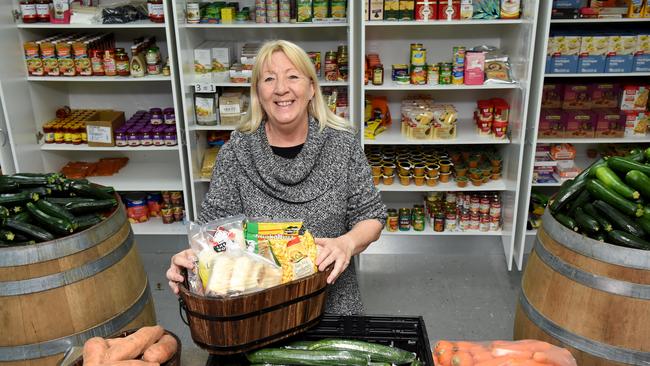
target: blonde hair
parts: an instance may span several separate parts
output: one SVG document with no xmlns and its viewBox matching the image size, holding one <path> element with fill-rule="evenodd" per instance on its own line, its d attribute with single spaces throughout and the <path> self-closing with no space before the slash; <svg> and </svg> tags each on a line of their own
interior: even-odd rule
<svg viewBox="0 0 650 366">
<path fill-rule="evenodd" d="M 309 57 L 304 50 L 297 45 L 291 42 L 283 40 L 267 41 L 258 52 L 252 72 L 250 95 L 250 107 L 247 115 L 242 123 L 238 126 L 238 130 L 245 133 L 250 133 L 255 132 L 266 116 L 258 97 L 257 90 L 257 86 L 261 76 L 263 68 L 270 60 L 273 53 L 278 52 L 283 52 L 296 68 L 310 79 L 314 88 L 314 95 L 308 105 L 309 115 L 314 117 L 319 123 L 321 132 L 326 126 L 338 130 L 353 130 L 350 122 L 332 112 L 325 103 L 315 71 L 315 69 Z"/>
</svg>

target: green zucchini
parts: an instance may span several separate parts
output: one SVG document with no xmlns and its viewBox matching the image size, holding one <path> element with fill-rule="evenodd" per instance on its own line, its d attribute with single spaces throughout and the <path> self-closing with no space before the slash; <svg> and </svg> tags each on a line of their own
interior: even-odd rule
<svg viewBox="0 0 650 366">
<path fill-rule="evenodd" d="M 6 207 L 2 206 L 0 206 L 0 217 L 4 217 L 5 218 L 9 217 L 10 213 L 10 212 Z"/>
<path fill-rule="evenodd" d="M 21 206 L 31 201 L 37 201 L 40 197 L 37 193 L 21 192 L 19 193 L 14 193 L 0 194 L 0 205 L 4 206 L 8 208 L 12 208 L 16 206 Z"/>
<path fill-rule="evenodd" d="M 544 195 L 534 191 L 531 191 L 531 200 L 540 204 L 544 206 L 546 206 L 548 202 L 548 196 Z"/>
<path fill-rule="evenodd" d="M 107 199 L 103 200 L 96 200 L 89 202 L 72 202 L 63 206 L 75 215 L 88 213 L 99 212 L 107 210 L 115 206 L 118 202 L 114 199 Z"/>
<path fill-rule="evenodd" d="M 574 219 L 564 214 L 560 213 L 555 213 L 554 215 L 555 219 L 565 226 L 566 227 L 574 231 L 578 231 L 578 227 Z"/>
<path fill-rule="evenodd" d="M 644 211 L 642 206 L 629 201 L 624 198 L 617 193 L 611 190 L 598 180 L 594 179 L 591 179 L 587 181 L 586 187 L 590 194 L 595 198 L 603 201 L 613 206 L 626 215 L 639 217 L 643 215 Z"/>
<path fill-rule="evenodd" d="M 605 231 L 609 231 L 613 230 L 613 228 L 611 224 L 608 220 L 604 218 L 602 214 L 594 207 L 592 203 L 587 203 L 583 206 L 582 206 L 585 213 L 597 220 L 601 228 Z"/>
<path fill-rule="evenodd" d="M 624 215 L 619 211 L 615 208 L 605 202 L 600 200 L 597 200 L 592 203 L 595 208 L 603 214 L 607 216 L 615 229 L 622 230 L 634 235 L 639 236 L 643 236 L 644 232 L 641 226 L 636 223 L 629 217 Z"/>
<path fill-rule="evenodd" d="M 577 196 L 578 197 L 568 204 L 568 208 L 567 211 L 570 215 L 574 214 L 576 209 L 583 206 L 585 204 L 592 201 L 591 197 L 587 191 L 585 190 L 584 190 Z"/>
<path fill-rule="evenodd" d="M 619 194 L 625 198 L 629 200 L 635 200 L 640 197 L 640 193 L 626 185 L 618 176 L 616 173 L 606 166 L 600 166 L 594 170 L 596 178 L 602 182 L 605 186 L 611 189 Z"/>
<path fill-rule="evenodd" d="M 316 342 L 317 341 L 295 341 L 284 346 L 284 348 L 289 349 L 308 350 L 310 346 Z"/>
<path fill-rule="evenodd" d="M 650 236 L 650 218 L 644 216 L 637 219 L 636 222 L 642 229 L 644 233 L 648 236 Z"/>
<path fill-rule="evenodd" d="M 31 217 L 28 212 L 24 211 L 20 212 L 9 217 L 11 219 L 18 221 L 25 222 L 29 222 L 31 221 Z"/>
<path fill-rule="evenodd" d="M 19 189 L 19 185 L 15 181 L 9 180 L 0 180 L 0 193 L 8 193 L 17 191 Z"/>
<path fill-rule="evenodd" d="M 608 233 L 608 237 L 611 241 L 611 243 L 627 247 L 638 249 L 646 250 L 650 250 L 650 242 L 649 242 L 627 232 L 616 230 L 614 230 Z"/>
<path fill-rule="evenodd" d="M 423 366 L 423 364 L 420 360 L 416 359 L 409 365 L 412 366 Z"/>
<path fill-rule="evenodd" d="M 598 233 L 601 229 L 599 224 L 597 220 L 586 213 L 581 207 L 576 207 L 574 218 L 579 228 L 590 234 Z"/>
<path fill-rule="evenodd" d="M 644 154 L 645 160 L 646 160 L 650 161 L 650 147 L 644 150 Z"/>
<path fill-rule="evenodd" d="M 644 163 L 645 159 L 644 151 L 636 148 L 634 149 L 633 149 L 626 155 L 623 158 L 628 160 L 640 163 Z"/>
<path fill-rule="evenodd" d="M 551 203 L 550 208 L 553 213 L 557 212 L 568 203 L 579 195 L 584 188 L 586 184 L 586 180 L 574 181 L 574 182 L 564 190 L 561 189 L 556 196 L 553 202 Z"/>
<path fill-rule="evenodd" d="M 64 206 L 69 203 L 78 202 L 93 202 L 96 200 L 92 198 L 78 197 L 47 197 L 46 200 L 53 203 Z"/>
<path fill-rule="evenodd" d="M 67 220 L 71 222 L 75 220 L 75 216 L 69 211 L 63 207 L 57 204 L 44 200 L 38 200 L 35 204 L 38 209 L 52 216 Z"/>
<path fill-rule="evenodd" d="M 11 231 L 5 230 L 0 229 L 0 240 L 3 241 L 13 241 L 15 238 L 15 236 Z"/>
<path fill-rule="evenodd" d="M 607 160 L 607 165 L 613 170 L 619 173 L 626 174 L 632 170 L 637 170 L 647 175 L 650 175 L 650 165 L 634 162 L 621 157 L 612 157 Z"/>
<path fill-rule="evenodd" d="M 593 163 L 588 167 L 585 169 L 574 178 L 574 181 L 578 181 L 585 180 L 593 176 L 593 173 L 596 168 L 603 165 L 606 165 L 607 163 L 604 158 L 600 158 L 600 159 Z"/>
<path fill-rule="evenodd" d="M 73 221 L 73 225 L 77 225 L 76 226 L 75 230 L 83 230 L 87 228 L 95 225 L 99 223 L 103 220 L 101 216 L 96 214 L 87 214 L 89 215 L 78 216 L 74 217 Z"/>
<path fill-rule="evenodd" d="M 36 193 L 40 196 L 39 197 L 43 198 L 52 194 L 52 190 L 49 188 L 45 186 L 40 186 L 36 187 L 33 187 L 21 188 L 21 192 L 32 193 Z"/>
<path fill-rule="evenodd" d="M 416 357 L 415 353 L 408 352 L 397 348 L 355 340 L 341 339 L 326 339 L 317 342 L 310 346 L 308 350 L 342 350 L 357 351 L 369 354 L 372 362 L 385 362 L 397 364 L 403 364 L 412 362 Z"/>
<path fill-rule="evenodd" d="M 15 233 L 19 233 L 34 239 L 39 242 L 48 241 L 53 240 L 55 237 L 49 232 L 37 226 L 24 222 L 13 220 L 8 218 L 4 226 L 10 230 Z"/>
<path fill-rule="evenodd" d="M 646 198 L 650 198 L 650 178 L 645 174 L 637 170 L 632 170 L 625 174 L 625 181 L 632 187 L 636 189 Z"/>
<path fill-rule="evenodd" d="M 246 356 L 251 363 L 256 364 L 285 364 L 292 365 L 323 366 L 344 365 L 351 366 L 367 366 L 370 361 L 370 356 L 361 352 L 349 351 L 319 351 L 297 350 L 277 348 L 266 348 L 250 353 Z"/>
<path fill-rule="evenodd" d="M 606 237 L 606 232 L 601 232 L 591 235 L 592 239 L 597 240 L 602 242 L 606 242 L 607 236 Z"/>
<path fill-rule="evenodd" d="M 74 227 L 70 221 L 53 216 L 46 213 L 37 208 L 36 205 L 30 202 L 31 203 L 27 203 L 26 207 L 31 216 L 41 225 L 46 227 L 49 231 L 64 235 L 70 234 L 74 231 Z"/>
<path fill-rule="evenodd" d="M 100 189 L 95 186 L 88 184 L 77 183 L 73 183 L 70 187 L 72 192 L 80 196 L 98 199 L 114 199 L 113 195 L 104 191 Z"/>
<path fill-rule="evenodd" d="M 0 248 L 5 247 L 9 247 L 24 246 L 36 244 L 36 240 L 29 240 L 25 241 L 0 241 Z"/>
<path fill-rule="evenodd" d="M 18 183 L 21 187 L 36 186 L 41 186 L 56 183 L 60 179 L 60 175 L 55 173 L 44 174 L 32 173 L 19 173 L 10 176 L 9 175 L 10 179 Z"/>
</svg>

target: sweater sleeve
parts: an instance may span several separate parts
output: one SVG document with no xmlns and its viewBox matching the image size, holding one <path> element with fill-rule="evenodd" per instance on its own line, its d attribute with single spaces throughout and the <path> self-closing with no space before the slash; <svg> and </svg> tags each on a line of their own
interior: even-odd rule
<svg viewBox="0 0 650 366">
<path fill-rule="evenodd" d="M 226 144 L 222 148 L 217 156 L 210 183 L 209 189 L 201 206 L 201 211 L 197 218 L 198 224 L 203 224 L 219 218 L 237 215 L 243 213 L 243 207 L 236 179 L 236 168 L 237 160 L 231 148 Z"/>
<path fill-rule="evenodd" d="M 371 170 L 366 158 L 361 147 L 356 140 L 352 143 L 350 163 L 348 169 L 349 190 L 347 216 L 348 230 L 361 221 L 371 219 L 376 219 L 385 224 L 387 213 L 387 209 L 383 202 L 379 193 L 373 184 L 372 179 Z"/>
</svg>

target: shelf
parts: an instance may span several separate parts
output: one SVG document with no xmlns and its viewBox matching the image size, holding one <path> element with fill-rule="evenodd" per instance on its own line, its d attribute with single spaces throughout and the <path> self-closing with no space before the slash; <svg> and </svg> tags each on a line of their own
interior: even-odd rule
<svg viewBox="0 0 650 366">
<path fill-rule="evenodd" d="M 139 28 L 143 29 L 156 28 L 164 28 L 166 27 L 165 23 L 154 23 L 147 20 L 142 20 L 129 23 L 121 24 L 103 24 L 99 23 L 93 24 L 63 24 L 41 23 L 21 23 L 17 24 L 17 28 L 22 29 L 95 29 L 135 29 Z"/>
<path fill-rule="evenodd" d="M 545 74 L 545 77 L 558 77 L 562 78 L 575 77 L 641 77 L 650 76 L 650 72 L 634 72 L 630 73 L 549 73 Z"/>
<path fill-rule="evenodd" d="M 505 89 L 517 89 L 521 86 L 517 83 L 509 84 L 494 84 L 472 85 L 452 85 L 400 85 L 393 82 L 388 82 L 383 85 L 365 85 L 364 87 L 366 91 L 382 90 L 383 91 L 393 90 L 398 91 L 402 90 L 405 91 L 415 91 L 438 90 L 482 90 Z"/>
<path fill-rule="evenodd" d="M 581 144 L 585 144 L 616 143 L 650 143 L 650 135 L 636 137 L 628 136 L 621 138 L 564 138 L 542 139 L 538 139 L 536 143 L 564 143 Z"/>
<path fill-rule="evenodd" d="M 364 139 L 364 145 L 459 145 L 482 144 L 510 144 L 510 139 L 496 139 L 492 137 L 478 135 L 475 128 L 475 124 L 471 121 L 458 121 L 457 126 L 457 135 L 456 139 L 434 140 L 422 140 L 408 139 L 402 136 L 400 129 L 401 122 L 393 122 L 394 126 L 378 135 L 374 140 Z"/>
<path fill-rule="evenodd" d="M 111 76 L 88 76 L 66 77 L 42 76 L 27 76 L 27 81 L 36 81 L 59 82 L 145 82 L 168 81 L 172 80 L 170 76 L 164 76 L 160 75 L 160 76 L 131 77 Z"/>
<path fill-rule="evenodd" d="M 504 25 L 521 24 L 525 21 L 521 19 L 511 19 L 503 20 L 505 19 L 485 20 L 475 20 L 472 19 L 468 20 L 459 20 L 447 21 L 443 20 L 421 21 L 364 21 L 365 26 L 386 27 L 413 26 L 461 26 L 468 25 L 473 26 L 496 25 Z"/>
<path fill-rule="evenodd" d="M 210 178 L 206 178 L 198 177 L 199 178 L 195 178 L 194 181 L 195 182 L 205 183 L 209 183 L 211 180 Z"/>
<path fill-rule="evenodd" d="M 553 24 L 577 24 L 586 23 L 584 24 L 591 23 L 623 23 L 646 22 L 650 22 L 650 18 L 598 18 L 594 19 L 588 18 L 590 19 L 552 19 L 549 21 Z"/>
<path fill-rule="evenodd" d="M 402 186 L 399 182 L 396 176 L 394 184 L 386 186 L 382 183 L 375 187 L 381 192 L 421 192 L 444 191 L 506 191 L 506 186 L 503 179 L 496 181 L 490 181 L 486 184 L 482 184 L 481 186 L 475 186 L 470 183 L 464 188 L 458 188 L 455 181 L 447 183 L 440 183 L 434 187 L 430 187 L 426 185 L 421 186 L 417 186 L 412 182 L 407 186 Z"/>
<path fill-rule="evenodd" d="M 535 229 L 531 230 L 526 230 L 526 236 L 536 236 L 537 234 L 537 230 Z"/>
<path fill-rule="evenodd" d="M 150 220 L 143 223 L 132 223 L 131 226 L 135 235 L 187 235 L 187 229 L 183 222 L 175 222 L 171 224 L 163 224 L 161 218 L 157 217 L 148 219 Z"/>
<path fill-rule="evenodd" d="M 102 177 L 88 177 L 87 179 L 92 182 L 103 185 L 112 186 L 119 191 L 160 191 L 173 190 L 182 191 L 183 187 L 181 177 L 181 172 L 177 165 L 160 163 L 142 163 L 130 162 L 116 174 L 112 176 Z"/>
<path fill-rule="evenodd" d="M 153 146 L 123 147 L 114 146 L 112 147 L 91 147 L 85 144 L 80 145 L 64 144 L 43 144 L 40 148 L 44 151 L 177 151 L 179 146 L 180 145 L 172 146 Z"/>
<path fill-rule="evenodd" d="M 552 183 L 532 183 L 532 186 L 535 187 L 559 187 L 564 182 L 556 182 Z"/>
<path fill-rule="evenodd" d="M 485 232 L 476 230 L 464 231 L 449 231 L 437 232 L 433 231 L 430 225 L 426 225 L 424 231 L 415 231 L 412 229 L 408 231 L 404 231 L 390 232 L 384 229 L 381 234 L 383 236 L 500 236 L 504 234 L 501 230 L 497 231 L 489 231 Z"/>
<path fill-rule="evenodd" d="M 189 128 L 190 131 L 233 131 L 235 130 L 237 126 L 228 126 L 220 125 L 210 126 L 194 125 L 190 125 Z"/>
<path fill-rule="evenodd" d="M 194 88 L 194 85 L 210 85 L 215 87 L 250 87 L 252 83 L 244 83 L 222 82 L 213 82 L 207 83 L 195 82 L 191 84 L 191 88 Z M 322 87 L 344 87 L 348 86 L 348 81 L 330 81 L 320 80 L 318 84 Z"/>
<path fill-rule="evenodd" d="M 326 22 L 304 23 L 263 23 L 249 22 L 243 23 L 221 24 L 183 24 L 179 26 L 182 28 L 211 29 L 251 29 L 296 28 L 347 28 L 349 23 L 345 22 Z"/>
</svg>

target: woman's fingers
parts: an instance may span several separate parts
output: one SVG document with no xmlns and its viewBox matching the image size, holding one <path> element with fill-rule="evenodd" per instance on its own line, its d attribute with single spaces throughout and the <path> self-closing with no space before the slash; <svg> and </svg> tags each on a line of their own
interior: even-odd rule
<svg viewBox="0 0 650 366">
<path fill-rule="evenodd" d="M 178 294 L 179 292 L 179 288 L 177 282 L 171 281 L 168 282 L 171 289 L 174 294 Z"/>
</svg>

